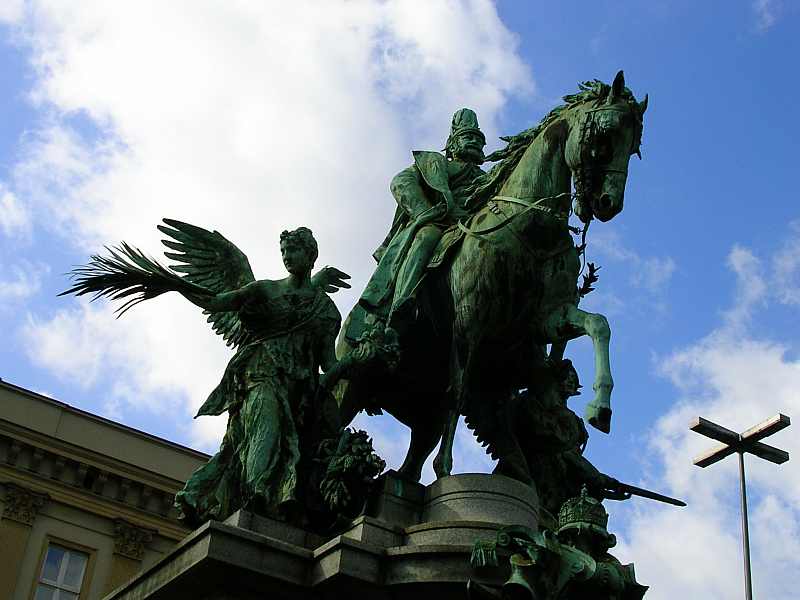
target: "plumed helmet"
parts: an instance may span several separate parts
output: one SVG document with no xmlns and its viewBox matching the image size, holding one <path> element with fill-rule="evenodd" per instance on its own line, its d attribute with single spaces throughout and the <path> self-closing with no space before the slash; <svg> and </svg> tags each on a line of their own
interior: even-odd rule
<svg viewBox="0 0 800 600">
<path fill-rule="evenodd" d="M 480 129 L 476 113 L 472 109 L 466 108 L 462 108 L 454 113 L 451 125 L 450 134 L 447 141 L 446 148 L 448 152 L 455 137 L 464 132 L 469 131 L 479 134 L 484 145 L 485 143 L 485 136 Z"/>
</svg>

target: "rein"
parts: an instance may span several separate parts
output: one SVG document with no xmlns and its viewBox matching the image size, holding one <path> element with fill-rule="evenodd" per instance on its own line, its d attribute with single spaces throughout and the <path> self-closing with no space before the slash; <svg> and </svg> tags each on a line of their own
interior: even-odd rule
<svg viewBox="0 0 800 600">
<path fill-rule="evenodd" d="M 547 206 L 543 206 L 544 202 L 563 199 L 568 197 L 582 204 L 588 203 L 587 192 L 593 178 L 597 174 L 616 173 L 627 174 L 627 170 L 596 165 L 587 158 L 585 149 L 590 147 L 595 134 L 596 122 L 594 118 L 597 113 L 604 111 L 627 112 L 616 108 L 601 106 L 586 111 L 586 117 L 581 124 L 579 145 L 582 149 L 574 178 L 575 188 L 574 195 L 566 192 L 553 196 L 539 198 L 532 202 L 528 200 L 511 196 L 497 195 L 492 197 L 487 204 L 490 211 L 496 215 L 501 215 L 505 217 L 502 221 L 490 227 L 483 229 L 472 229 L 461 221 L 457 222 L 458 229 L 468 236 L 472 236 L 477 238 L 497 231 L 505 227 L 518 217 L 529 213 L 534 210 L 542 211 L 566 222 L 570 214 L 559 213 Z M 500 201 L 525 207 L 522 211 L 506 216 L 496 203 Z M 586 246 L 586 236 L 591 217 L 581 231 L 582 235 L 580 249 L 582 253 Z M 524 242 L 520 237 L 520 240 L 529 251 L 537 253 Z M 558 250 L 553 253 L 558 254 L 563 250 Z"/>
<path fill-rule="evenodd" d="M 508 196 L 494 196 L 488 204 L 489 210 L 495 214 L 503 214 L 494 201 L 503 201 L 508 203 L 520 205 L 526 207 L 522 211 L 515 213 L 507 217 L 499 223 L 485 229 L 479 230 L 474 230 L 469 228 L 460 221 L 458 223 L 459 229 L 466 234 L 477 237 L 491 233 L 499 230 L 511 223 L 516 218 L 526 214 L 534 210 L 538 210 L 566 220 L 568 215 L 561 213 L 557 213 L 551 208 L 541 204 L 547 201 L 561 199 L 573 196 L 565 192 L 554 196 L 540 198 L 533 202 L 529 202 L 524 199 Z"/>
<path fill-rule="evenodd" d="M 539 210 L 563 219 L 566 225 L 569 214 L 557 213 L 549 207 L 542 206 L 543 202 L 556 199 L 573 198 L 572 194 L 565 192 L 555 196 L 539 198 L 534 202 L 529 202 L 524 199 L 508 196 L 495 196 L 486 204 L 493 214 L 506 216 L 496 203 L 497 200 L 513 204 L 524 206 L 524 210 L 509 216 L 499 223 L 491 227 L 481 230 L 473 230 L 468 228 L 459 220 L 458 225 L 459 229 L 466 234 L 480 239 L 483 235 L 499 230 L 506 226 L 517 217 L 528 213 L 534 210 Z M 527 251 L 533 256 L 542 259 L 548 259 L 561 254 L 574 247 L 571 242 L 567 245 L 553 250 L 549 252 L 545 252 L 532 248 L 528 242 L 518 232 L 511 228 L 510 232 Z"/>
</svg>

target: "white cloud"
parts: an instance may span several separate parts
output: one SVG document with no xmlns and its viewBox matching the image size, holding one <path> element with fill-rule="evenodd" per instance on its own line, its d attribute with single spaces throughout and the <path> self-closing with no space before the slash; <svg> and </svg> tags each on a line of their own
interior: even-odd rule
<svg viewBox="0 0 800 600">
<path fill-rule="evenodd" d="M 48 116 L 39 129 L 26 134 L 20 148 L 20 160 L 12 167 L 14 188 L 17 195 L 25 200 L 29 220 L 35 218 L 38 225 L 48 236 L 55 235 L 67 239 L 86 250 L 96 251 L 108 239 L 97 232 L 89 233 L 82 224 L 102 217 L 102 211 L 114 202 L 113 197 L 103 195 L 115 193 L 104 188 L 96 198 L 92 190 L 97 186 L 104 186 L 103 179 L 110 176 L 113 169 L 120 167 L 125 158 L 125 150 L 117 139 L 100 138 L 91 142 L 84 139 L 76 130 Z"/>
<path fill-rule="evenodd" d="M 24 13 L 24 0 L 3 0 L 0 4 L 0 23 L 13 24 L 17 23 L 22 17 Z"/>
<path fill-rule="evenodd" d="M 764 270 L 760 261 L 749 249 L 738 246 L 734 246 L 728 257 L 727 263 L 729 267 L 736 275 L 737 287 L 737 301 L 725 314 L 728 328 L 735 331 L 749 323 L 753 309 L 756 305 L 764 303 L 766 299 L 767 285 L 764 276 Z"/>
<path fill-rule="evenodd" d="M 221 378 L 223 368 L 231 353 L 205 325 L 205 317 L 179 299 L 167 296 L 126 314 L 124 318 L 116 320 L 111 306 L 84 302 L 58 310 L 53 315 L 43 318 L 30 314 L 20 332 L 31 362 L 48 370 L 60 379 L 87 389 L 98 388 L 104 391 L 103 404 L 95 409 L 108 418 L 124 422 L 126 413 L 138 411 L 172 419 L 176 430 L 186 441 L 205 451 L 215 452 L 225 430 L 226 419 L 217 417 L 191 418 Z M 204 349 L 196 353 L 193 348 Z"/>
<path fill-rule="evenodd" d="M 78 3 L 33 2 L 18 23 L 18 38 L 28 47 L 36 81 L 30 96 L 42 114 L 40 128 L 24 139 L 20 162 L 13 169 L 13 192 L 30 207 L 32 217 L 88 253 L 124 239 L 155 255 L 161 251 L 155 224 L 165 215 L 218 229 L 247 253 L 258 277 L 282 277 L 277 241 L 280 230 L 303 224 L 313 228 L 321 248 L 320 264 L 335 264 L 354 275 L 354 291 L 335 298 L 344 313 L 374 267 L 370 254 L 388 229 L 395 206 L 387 188 L 391 176 L 409 163 L 411 148 L 442 148 L 453 111 L 465 105 L 474 108 L 489 139 L 496 139 L 499 114 L 509 97 L 532 92 L 531 72 L 517 54 L 517 39 L 500 21 L 491 1 L 459 2 L 258 3 L 200 4 L 192 2 Z M 177 423 L 203 400 L 223 372 L 227 355 L 196 310 L 176 299 L 142 305 L 116 323 L 106 307 L 74 305 L 49 315 L 32 315 L 23 331 L 33 359 L 43 367 L 89 386 L 115 380 L 107 409 L 110 415 L 153 396 L 182 411 Z M 225 424 L 200 418 L 186 435 L 207 446 Z"/>
<path fill-rule="evenodd" d="M 656 293 L 664 290 L 669 282 L 676 268 L 676 264 L 672 258 L 668 257 L 649 257 L 640 259 L 640 267 L 632 276 L 633 285 L 644 288 L 652 293 Z"/>
<path fill-rule="evenodd" d="M 792 234 L 780 250 L 773 258 L 772 264 L 773 274 L 773 284 L 777 292 L 779 301 L 790 306 L 800 306 L 800 221 L 795 221 L 790 226 Z"/>
<path fill-rule="evenodd" d="M 70 306 L 56 311 L 54 315 L 44 318 L 29 314 L 21 331 L 30 360 L 35 364 L 46 368 L 59 378 L 87 388 L 101 384 L 107 387 L 106 412 L 121 415 L 121 406 L 163 415 L 178 409 L 183 413 L 193 414 L 220 379 L 224 365 L 230 353 L 204 325 L 205 319 L 199 310 L 193 311 L 177 298 L 164 297 L 127 314 L 117 321 L 109 305 L 81 303 L 76 306 L 69 300 Z M 204 352 L 194 352 L 192 348 L 203 348 Z"/>
<path fill-rule="evenodd" d="M 752 8 L 756 18 L 756 27 L 759 32 L 764 33 L 773 27 L 777 21 L 783 8 L 781 0 L 754 0 L 752 4 Z"/>
<path fill-rule="evenodd" d="M 22 260 L 18 265 L 5 266 L 0 262 L 0 309 L 11 306 L 36 294 L 40 290 L 42 276 L 50 270 L 46 266 Z"/>
<path fill-rule="evenodd" d="M 660 370 L 674 384 L 680 395 L 677 405 L 659 420 L 649 436 L 652 475 L 644 483 L 652 488 L 665 489 L 690 503 L 686 509 L 640 505 L 620 511 L 628 516 L 619 556 L 636 562 L 638 578 L 652 587 L 647 597 L 654 600 L 678 597 L 726 600 L 741 595 L 742 585 L 738 501 L 738 470 L 734 456 L 703 470 L 692 465 L 693 458 L 716 443 L 688 430 L 690 420 L 699 415 L 739 432 L 777 413 L 800 415 L 800 363 L 788 345 L 755 334 L 753 307 L 774 299 L 773 290 L 765 284 L 762 263 L 750 250 L 737 246 L 731 252 L 727 263 L 738 279 L 732 309 L 726 312 L 721 325 L 699 341 L 663 359 Z M 785 600 L 796 597 L 796 591 L 789 583 L 800 567 L 800 529 L 800 469 L 791 461 L 779 467 L 750 455 L 747 462 L 754 583 L 754 596 Z M 788 451 L 795 458 L 800 450 L 800 439 L 789 430 L 772 436 L 768 442 Z"/>
<path fill-rule="evenodd" d="M 589 231 L 588 244 L 589 261 L 598 255 L 601 260 L 623 263 L 630 274 L 629 279 L 631 285 L 655 296 L 665 291 L 676 269 L 676 264 L 670 256 L 643 256 L 626 245 L 615 230 L 607 227 L 598 230 Z"/>
<path fill-rule="evenodd" d="M 31 225 L 30 214 L 26 206 L 22 204 L 15 194 L 10 191 L 7 187 L 0 183 L 0 229 L 5 235 L 10 237 L 29 234 Z"/>
<path fill-rule="evenodd" d="M 599 313 L 607 317 L 612 317 L 626 313 L 627 304 L 625 300 L 613 291 L 600 285 L 598 289 L 593 290 L 587 298 L 587 300 L 582 300 L 581 308 L 593 312 Z"/>
</svg>

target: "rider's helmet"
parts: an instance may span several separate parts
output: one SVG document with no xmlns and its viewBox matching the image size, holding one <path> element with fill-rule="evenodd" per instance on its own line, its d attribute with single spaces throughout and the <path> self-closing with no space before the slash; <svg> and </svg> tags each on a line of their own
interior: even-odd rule
<svg viewBox="0 0 800 600">
<path fill-rule="evenodd" d="M 452 155 L 451 148 L 456 138 L 461 134 L 467 132 L 472 132 L 477 133 L 480 137 L 484 146 L 486 142 L 485 137 L 479 126 L 476 113 L 472 109 L 466 108 L 462 108 L 454 113 L 451 125 L 451 129 L 445 149 L 446 155 L 450 158 Z"/>
</svg>

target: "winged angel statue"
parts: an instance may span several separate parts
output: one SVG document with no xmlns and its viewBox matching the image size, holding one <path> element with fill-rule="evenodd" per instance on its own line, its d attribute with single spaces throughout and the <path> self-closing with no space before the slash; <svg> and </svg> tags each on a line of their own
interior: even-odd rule
<svg viewBox="0 0 800 600">
<path fill-rule="evenodd" d="M 157 228 L 169 238 L 161 242 L 172 251 L 164 255 L 177 263 L 168 269 L 127 243 L 107 249 L 111 256 L 92 256 L 89 263 L 72 271 L 73 286 L 63 294 L 89 294 L 123 302 L 117 312 L 121 314 L 141 302 L 174 290 L 205 311 L 214 330 L 236 349 L 220 382 L 201 407 L 196 416 L 229 414 L 227 430 L 217 455 L 193 474 L 175 500 L 187 523 L 195 525 L 212 518 L 223 519 L 239 508 L 295 520 L 311 505 L 324 502 L 319 491 L 324 472 L 317 477 L 320 446 L 342 452 L 348 435 L 361 450 L 364 440 L 340 426 L 329 386 L 320 385 L 320 377 L 333 377 L 337 369 L 334 346 L 342 317 L 328 294 L 349 286 L 346 273 L 329 266 L 310 276 L 319 250 L 310 229 L 303 227 L 280 234 L 280 250 L 289 277 L 278 280 L 256 280 L 245 254 L 219 233 L 168 218 Z M 376 476 L 383 468 L 382 461 L 371 452 L 371 444 L 362 457 L 361 470 Z M 322 489 L 335 489 L 328 480 Z"/>
</svg>

